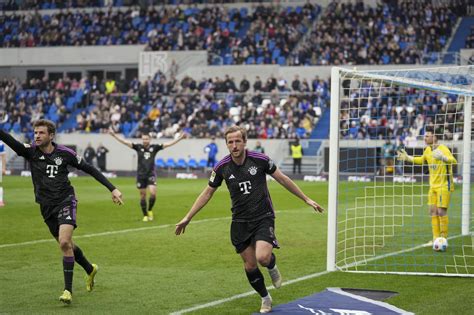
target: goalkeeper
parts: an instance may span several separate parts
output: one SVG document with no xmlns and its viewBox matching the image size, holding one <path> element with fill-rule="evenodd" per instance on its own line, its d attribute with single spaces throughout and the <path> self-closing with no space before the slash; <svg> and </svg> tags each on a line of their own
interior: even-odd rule
<svg viewBox="0 0 474 315">
<path fill-rule="evenodd" d="M 441 236 L 447 239 L 448 233 L 448 220 L 447 211 L 450 201 L 451 193 L 454 189 L 452 165 L 458 163 L 446 145 L 437 143 L 437 138 L 433 130 L 426 128 L 424 139 L 427 146 L 424 151 L 422 156 L 409 156 L 404 149 L 398 151 L 398 159 L 404 161 L 416 164 L 428 164 L 429 168 L 430 183 L 430 187 L 428 195 L 428 204 L 431 216 L 433 240 Z"/>
</svg>

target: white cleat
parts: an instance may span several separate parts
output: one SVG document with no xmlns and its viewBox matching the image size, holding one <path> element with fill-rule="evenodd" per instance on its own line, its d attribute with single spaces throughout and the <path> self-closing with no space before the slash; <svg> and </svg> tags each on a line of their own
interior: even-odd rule
<svg viewBox="0 0 474 315">
<path fill-rule="evenodd" d="M 262 305 L 261 303 L 260 313 L 270 313 L 272 310 L 272 299 L 269 293 L 266 297 L 262 298 Z"/>
<path fill-rule="evenodd" d="M 275 265 L 273 269 L 268 269 L 273 285 L 276 289 L 280 288 L 282 285 L 282 277 L 280 272 L 276 265 Z"/>
</svg>

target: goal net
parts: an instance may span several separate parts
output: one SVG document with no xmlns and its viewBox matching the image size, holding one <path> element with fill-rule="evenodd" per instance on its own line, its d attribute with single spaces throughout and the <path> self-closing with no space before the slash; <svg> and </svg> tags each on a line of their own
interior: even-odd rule
<svg viewBox="0 0 474 315">
<path fill-rule="evenodd" d="M 472 199 L 471 179 L 473 154 L 472 119 L 474 88 L 474 66 L 459 67 L 425 68 L 406 70 L 390 70 L 360 71 L 333 67 L 331 75 L 331 113 L 329 179 L 328 247 L 327 269 L 357 272 L 474 276 L 474 244 L 471 203 Z M 411 156 L 422 156 L 426 146 L 424 139 L 426 130 L 433 130 L 438 144 L 443 144 L 449 149 L 456 160 L 451 166 L 442 165 L 451 176 L 445 176 L 450 188 L 454 185 L 447 212 L 449 218 L 447 239 L 448 246 L 445 252 L 434 251 L 432 247 L 432 220 L 428 204 L 428 194 L 430 187 L 429 167 L 436 167 L 426 163 L 419 165 L 397 159 L 397 152 L 403 149 Z"/>
</svg>

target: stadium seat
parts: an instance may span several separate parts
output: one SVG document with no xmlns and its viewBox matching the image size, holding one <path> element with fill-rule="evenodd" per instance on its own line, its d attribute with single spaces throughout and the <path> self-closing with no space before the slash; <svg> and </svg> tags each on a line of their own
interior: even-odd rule
<svg viewBox="0 0 474 315">
<path fill-rule="evenodd" d="M 187 161 L 186 163 L 185 159 L 182 158 L 178 159 L 178 160 L 176 164 L 176 168 L 182 169 L 186 169 L 187 167 Z"/>
<path fill-rule="evenodd" d="M 187 164 L 188 164 L 188 167 L 192 169 L 196 169 L 198 168 L 198 164 L 196 159 L 192 158 L 190 158 Z"/>
<path fill-rule="evenodd" d="M 201 159 L 199 162 L 198 166 L 200 167 L 198 168 L 203 168 L 203 169 L 207 167 L 207 160 L 205 159 Z"/>
<path fill-rule="evenodd" d="M 155 166 L 160 169 L 162 169 L 166 167 L 165 161 L 161 158 L 157 158 L 155 161 Z"/>
<path fill-rule="evenodd" d="M 281 57 L 278 57 L 277 63 L 281 66 L 285 66 L 286 64 L 286 58 L 283 56 L 279 56 Z"/>
<path fill-rule="evenodd" d="M 173 158 L 168 158 L 166 161 L 166 167 L 170 168 L 169 169 L 177 167 L 176 166 L 176 164 Z"/>
</svg>

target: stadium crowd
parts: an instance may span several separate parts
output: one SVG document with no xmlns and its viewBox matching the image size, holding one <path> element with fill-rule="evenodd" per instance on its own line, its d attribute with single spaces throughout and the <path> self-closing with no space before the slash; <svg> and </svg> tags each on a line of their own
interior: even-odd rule
<svg viewBox="0 0 474 315">
<path fill-rule="evenodd" d="M 446 1 L 434 3 L 425 0 L 421 10 L 417 1 L 382 1 L 376 8 L 367 6 L 362 0 L 358 0 L 354 3 L 332 2 L 326 10 L 305 41 L 291 54 L 289 64 L 294 65 L 386 64 L 410 64 L 421 63 L 422 53 L 441 51 L 448 41 L 458 17 L 466 14 L 466 3 L 462 1 Z"/>
<path fill-rule="evenodd" d="M 33 79 L 23 82 L 5 79 L 0 82 L 0 106 L 9 116 L 9 121 L 2 128 L 17 133 L 22 132 L 26 133 L 31 132 L 31 122 L 40 118 L 47 118 L 59 124 L 59 131 L 105 132 L 111 127 L 117 131 L 132 136 L 139 136 L 143 133 L 153 133 L 159 136 L 171 137 L 179 129 L 183 129 L 194 137 L 221 136 L 225 128 L 236 123 L 243 124 L 248 128 L 250 138 L 307 138 L 322 112 L 329 102 L 329 82 L 316 77 L 310 82 L 295 76 L 291 84 L 282 78 L 269 77 L 264 81 L 256 76 L 252 86 L 247 78 L 243 78 L 238 86 L 234 79 L 229 77 L 202 78 L 198 80 L 188 77 L 178 80 L 173 77 L 168 78 L 159 71 L 154 77 L 141 82 L 137 78 L 127 82 L 123 80 L 98 80 L 96 76 L 90 79 L 85 77 L 80 80 L 65 78 L 57 80 Z"/>
<path fill-rule="evenodd" d="M 462 107 L 462 103 L 458 103 L 455 95 L 445 96 L 435 92 L 425 91 L 420 91 L 410 88 L 400 88 L 395 94 L 393 90 L 382 90 L 378 96 L 376 89 L 372 89 L 374 94 L 369 95 L 369 89 L 367 85 L 362 85 L 360 89 L 353 90 L 345 101 L 341 102 L 340 124 L 341 138 L 346 139 L 383 139 L 396 140 L 409 146 L 415 141 L 418 136 L 422 136 L 427 126 L 433 127 L 438 138 L 446 140 L 458 140 L 462 139 L 464 117 Z"/>
<path fill-rule="evenodd" d="M 458 17 L 467 14 L 465 0 L 438 2 L 425 1 L 422 11 L 418 9 L 415 1 L 383 1 L 375 7 L 369 7 L 361 0 L 354 3 L 331 2 L 317 21 L 321 8 L 308 2 L 304 6 L 287 7 L 276 5 L 258 5 L 254 7 L 230 8 L 223 6 L 189 7 L 173 6 L 131 6 L 120 8 L 111 7 L 88 10 L 70 9 L 41 13 L 37 10 L 15 14 L 4 14 L 0 16 L 0 46 L 5 47 L 84 46 L 93 45 L 145 45 L 145 50 L 208 50 L 210 64 L 250 64 L 311 65 L 366 64 L 407 64 L 420 63 L 423 53 L 441 51 L 446 44 Z M 57 6 L 70 8 L 88 6 L 104 5 L 104 1 L 50 1 Z M 39 6 L 40 1 L 32 1 L 32 7 Z M 141 1 L 130 1 L 134 4 L 141 4 Z"/>
</svg>

